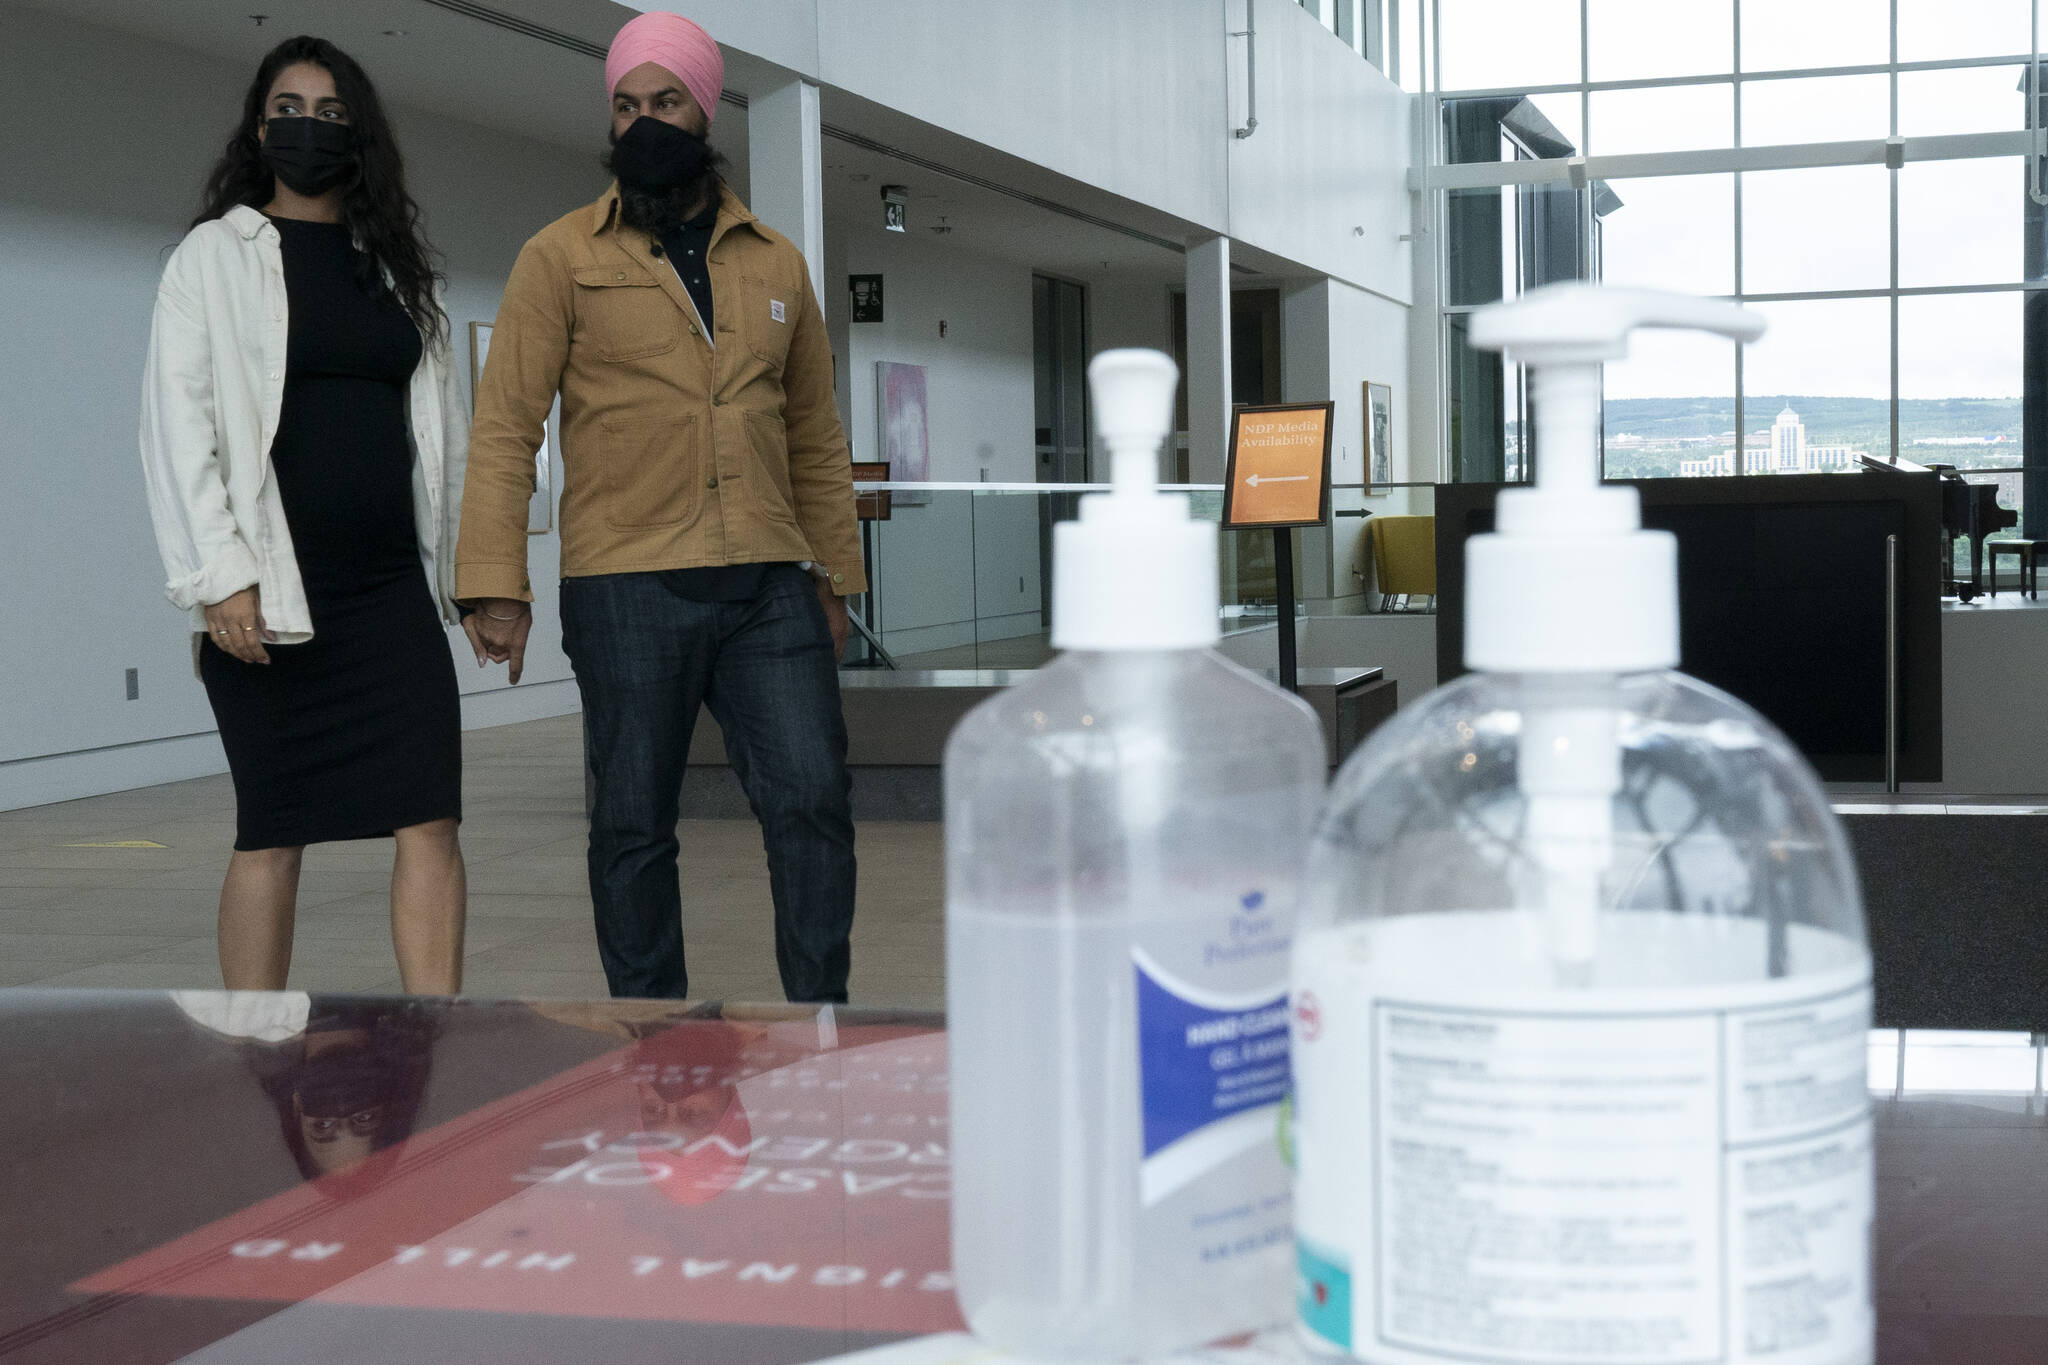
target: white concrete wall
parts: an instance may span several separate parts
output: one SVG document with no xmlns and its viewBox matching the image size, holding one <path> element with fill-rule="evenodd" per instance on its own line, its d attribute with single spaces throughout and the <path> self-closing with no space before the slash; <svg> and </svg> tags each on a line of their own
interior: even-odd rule
<svg viewBox="0 0 2048 1365">
<path fill-rule="evenodd" d="M 141 371 L 157 277 L 198 203 L 202 180 L 233 122 L 248 72 L 170 48 L 11 7 L 0 14 L 0 329 L 0 429 L 7 431 L 0 533 L 10 583 L 0 611 L 9 664 L 0 670 L 0 809 L 218 771 L 224 766 L 205 694 L 193 674 L 184 618 L 168 604 L 144 499 L 136 436 Z M 493 317 L 507 270 L 526 235 L 603 188 L 592 158 L 394 109 L 413 189 L 450 274 L 448 305 L 467 377 L 467 322 Z M 502 668 L 480 674 L 463 646 L 457 653 L 469 724 L 494 723 L 575 709 L 553 607 L 556 539 L 532 540 L 534 581 L 543 601 L 525 682 L 508 696 Z M 120 72 L 118 97 L 81 96 L 81 72 Z M 124 671 L 139 669 L 140 699 L 124 700 Z"/>
<path fill-rule="evenodd" d="M 933 4 L 926 0 L 815 0 L 820 81 L 1014 156 L 1217 230 L 1228 209 L 1224 84 L 1227 61 L 1226 10 L 1240 19 L 1241 0 L 1044 0 L 1029 4 Z M 724 0 L 704 7 L 714 15 L 750 7 L 753 0 Z M 725 38 L 713 17 L 700 20 Z"/>
<path fill-rule="evenodd" d="M 845 273 L 884 275 L 885 322 L 847 325 L 850 432 L 860 459 L 882 459 L 877 423 L 878 361 L 926 366 L 931 480 L 940 481 L 994 481 L 1028 481 L 1034 477 L 1031 269 L 948 248 L 943 239 L 876 232 L 847 243 Z"/>
<path fill-rule="evenodd" d="M 884 276 L 885 321 L 844 325 L 849 431 L 859 459 L 882 459 L 876 365 L 885 361 L 926 367 L 931 481 L 1030 482 L 1035 476 L 1031 272 L 1028 267 L 978 256 L 933 237 L 874 232 L 844 242 L 845 273 Z M 910 653 L 972 643 L 979 639 L 1003 639 L 1039 629 L 1041 596 L 1036 497 L 953 493 L 927 494 L 924 506 L 898 499 L 891 521 L 874 526 L 876 611 L 885 645 L 893 652 Z"/>
<path fill-rule="evenodd" d="M 1254 4 L 1258 17 L 1256 84 L 1258 127 L 1246 139 L 1225 138 L 1229 193 L 1228 236 L 1401 303 L 1412 298 L 1410 227 L 1410 197 L 1406 186 L 1413 100 L 1291 0 L 1226 0 L 1230 30 L 1242 29 L 1244 4 Z M 1232 126 L 1242 126 L 1245 67 L 1242 52 L 1234 50 L 1227 70 L 1232 84 Z"/>
<path fill-rule="evenodd" d="M 1404 302 L 1411 294 L 1407 190 L 1411 100 L 1291 0 L 1043 0 L 1027 5 L 934 5 L 925 0 L 697 0 L 690 12 L 727 46 L 999 152 Z M 1256 24 L 1258 131 L 1241 141 L 1230 134 L 1244 119 L 1246 46 L 1229 34 L 1245 29 L 1248 9 Z M 629 0 L 634 9 L 662 8 L 668 0 Z"/>
</svg>

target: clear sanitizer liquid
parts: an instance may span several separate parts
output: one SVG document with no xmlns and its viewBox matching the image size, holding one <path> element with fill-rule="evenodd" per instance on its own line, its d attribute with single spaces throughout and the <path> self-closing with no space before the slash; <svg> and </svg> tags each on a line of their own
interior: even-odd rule
<svg viewBox="0 0 2048 1365">
<path fill-rule="evenodd" d="M 1279 1112 L 1289 1087 L 1287 985 L 1295 900 L 1328 764 L 1320 727 L 1306 704 L 1216 654 L 1216 529 L 1187 519 L 1184 502 L 1151 491 L 1149 465 L 1171 415 L 1172 363 L 1152 353 L 1109 352 L 1090 367 L 1104 433 L 1118 457 L 1117 492 L 1084 500 L 1081 520 L 1056 531 L 1054 641 L 1063 654 L 965 717 L 945 751 L 948 994 L 953 1182 L 953 1260 L 961 1311 L 979 1338 L 1024 1358 L 1078 1362 L 1139 1361 L 1286 1320 L 1292 1274 L 1290 1175 L 1280 1147 Z M 1148 393 L 1133 416 L 1117 371 Z"/>
</svg>

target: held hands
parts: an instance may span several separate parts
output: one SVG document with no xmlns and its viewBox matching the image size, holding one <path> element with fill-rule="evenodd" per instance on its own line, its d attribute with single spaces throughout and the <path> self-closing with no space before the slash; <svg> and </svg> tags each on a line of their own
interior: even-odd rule
<svg viewBox="0 0 2048 1365">
<path fill-rule="evenodd" d="M 251 586 L 203 609 L 207 628 L 212 642 L 233 657 L 246 663 L 268 665 L 271 661 L 264 644 L 276 640 L 275 634 L 268 630 L 260 611 L 258 588 Z"/>
<path fill-rule="evenodd" d="M 850 628 L 847 605 L 844 600 L 832 592 L 829 582 L 823 579 L 817 579 L 816 586 L 831 636 L 836 661 L 843 661 Z"/>
<path fill-rule="evenodd" d="M 520 681 L 527 641 L 532 625 L 532 614 L 528 604 L 515 599 L 485 598 L 470 603 L 476 610 L 463 620 L 463 628 L 471 643 L 480 669 L 488 662 L 509 662 L 509 682 L 516 685 Z"/>
</svg>

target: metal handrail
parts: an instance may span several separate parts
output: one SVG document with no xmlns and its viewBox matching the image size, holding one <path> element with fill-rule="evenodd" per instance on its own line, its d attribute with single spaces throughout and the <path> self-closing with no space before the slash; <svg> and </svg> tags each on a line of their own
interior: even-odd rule
<svg viewBox="0 0 2048 1365">
<path fill-rule="evenodd" d="M 879 491 L 921 492 L 931 491 L 1075 493 L 1112 491 L 1113 484 L 1103 482 L 1081 482 L 1059 483 L 984 481 L 892 481 L 860 482 L 855 485 L 856 492 Z M 1363 482 L 1331 483 L 1332 491 L 1362 490 L 1370 492 L 1439 487 L 1438 481 L 1390 481 L 1371 485 Z M 1220 493 L 1225 490 L 1223 484 L 1157 484 L 1159 491 Z"/>
<path fill-rule="evenodd" d="M 981 492 L 1083 493 L 1112 491 L 1113 485 L 1106 483 L 1054 483 L 935 481 L 892 481 L 859 482 L 854 485 L 856 493 L 873 491 L 924 492 L 950 492 L 954 491 Z M 1156 486 L 1162 492 L 1223 492 L 1224 486 L 1220 484 L 1165 484 Z"/>
</svg>

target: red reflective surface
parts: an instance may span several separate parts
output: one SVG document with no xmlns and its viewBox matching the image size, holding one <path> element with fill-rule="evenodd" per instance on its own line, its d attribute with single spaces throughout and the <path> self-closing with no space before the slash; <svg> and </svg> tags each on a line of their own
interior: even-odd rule
<svg viewBox="0 0 2048 1365">
<path fill-rule="evenodd" d="M 0 990 L 0 1362 L 351 1361 L 800 1362 L 959 1325 L 948 1273 L 944 1034 L 932 1016 L 638 1003 L 502 1003 Z M 2037 1267 L 2048 1244 L 2048 1105 L 2038 1094 L 2038 1052 L 2024 1035 L 1915 1034 L 1907 1042 L 1909 1084 L 1879 1084 L 1876 1279 L 1884 1365 L 2048 1363 L 2048 1294 Z M 1882 1083 L 1898 1058 L 1879 1038 L 1872 1073 Z"/>
<path fill-rule="evenodd" d="M 0 1308 L 0 1360 L 587 1359 L 797 1361 L 959 1325 L 947 1272 L 944 1040 L 933 1019 L 805 1010 L 320 999 L 286 1011 L 222 1010 L 223 996 L 12 994 L 0 1062 L 16 1099 L 1 1130 L 18 1158 L 3 1177 L 7 1304 Z"/>
</svg>

